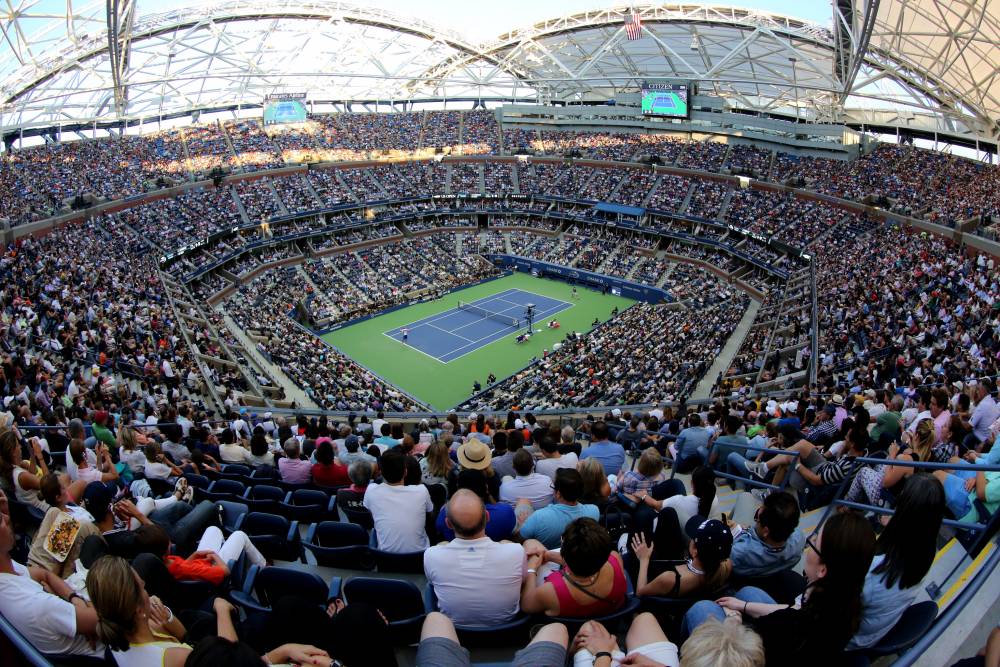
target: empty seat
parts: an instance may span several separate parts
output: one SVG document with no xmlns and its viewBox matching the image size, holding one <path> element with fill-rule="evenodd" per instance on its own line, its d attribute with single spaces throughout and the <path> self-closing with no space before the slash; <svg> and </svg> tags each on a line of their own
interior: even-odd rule
<svg viewBox="0 0 1000 667">
<path fill-rule="evenodd" d="M 299 489 L 289 493 L 285 500 L 279 504 L 279 512 L 290 519 L 296 520 L 302 523 L 315 523 L 323 520 L 335 511 L 335 501 L 322 491 L 311 489 Z"/>
<path fill-rule="evenodd" d="M 324 521 L 310 525 L 303 547 L 312 552 L 318 565 L 350 569 L 360 569 L 371 570 L 374 564 L 369 549 L 369 533 L 363 528 L 355 524 L 333 521 Z"/>
<path fill-rule="evenodd" d="M 246 488 L 244 484 L 240 482 L 228 479 L 220 479 L 211 483 L 208 489 L 203 492 L 206 499 L 214 502 L 219 500 L 234 502 L 242 502 Z"/>
<path fill-rule="evenodd" d="M 280 514 L 279 509 L 280 504 L 285 498 L 287 494 L 281 487 L 262 484 L 258 484 L 247 488 L 244 493 L 244 501 L 251 511 L 268 513 L 273 514 Z"/>
<path fill-rule="evenodd" d="M 423 559 L 424 552 L 394 553 L 373 549 L 371 551 L 376 569 L 380 572 L 414 574 L 424 574 Z"/>
<path fill-rule="evenodd" d="M 425 613 L 423 597 L 416 585 L 408 581 L 362 577 L 348 579 L 344 586 L 344 596 L 348 604 L 363 602 L 377 607 L 385 616 L 389 623 L 391 635 L 395 644 L 409 644 L 418 640 Z"/>
<path fill-rule="evenodd" d="M 335 576 L 329 585 L 316 574 L 296 569 L 280 567 L 268 567 L 262 568 L 252 567 L 244 591 L 234 591 L 232 595 L 235 602 L 248 611 L 268 612 L 281 597 L 294 596 L 318 605 L 326 605 L 328 598 L 340 596 L 341 579 Z"/>
<path fill-rule="evenodd" d="M 236 528 L 247 534 L 253 543 L 267 559 L 293 561 L 298 560 L 301 556 L 301 543 L 298 531 L 298 522 L 289 520 L 283 516 L 257 512 L 250 512 L 242 516 Z"/>
</svg>

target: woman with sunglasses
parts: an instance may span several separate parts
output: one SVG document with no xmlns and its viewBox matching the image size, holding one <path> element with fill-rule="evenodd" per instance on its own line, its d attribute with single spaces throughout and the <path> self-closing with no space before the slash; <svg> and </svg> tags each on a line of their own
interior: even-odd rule
<svg viewBox="0 0 1000 667">
<path fill-rule="evenodd" d="M 856 513 L 836 514 L 828 520 L 821 531 L 807 539 L 804 570 L 808 584 L 805 592 L 793 606 L 776 604 L 763 590 L 752 587 L 744 587 L 732 597 L 724 597 L 715 602 L 703 601 L 696 603 L 684 617 L 684 634 L 687 635 L 708 618 L 725 619 L 728 615 L 741 618 L 750 623 L 763 639 L 768 667 L 778 667 L 809 664 L 813 667 L 838 664 L 843 650 L 859 627 L 862 615 L 862 590 L 876 547 L 874 532 L 868 521 Z"/>
</svg>

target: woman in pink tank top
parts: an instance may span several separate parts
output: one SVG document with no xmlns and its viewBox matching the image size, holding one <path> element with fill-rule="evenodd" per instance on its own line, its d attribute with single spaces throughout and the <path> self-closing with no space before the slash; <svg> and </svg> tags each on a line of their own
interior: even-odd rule
<svg viewBox="0 0 1000 667">
<path fill-rule="evenodd" d="M 525 542 L 525 550 L 528 555 L 527 574 L 522 585 L 521 608 L 525 613 L 544 613 L 550 616 L 589 618 L 612 613 L 623 605 L 627 596 L 627 581 L 620 555 L 615 551 L 610 537 L 605 529 L 592 519 L 580 518 L 569 524 L 563 533 L 560 553 L 546 552 L 543 546 L 535 540 Z M 535 571 L 546 561 L 561 563 L 562 567 L 546 577 L 545 583 L 538 585 Z"/>
</svg>

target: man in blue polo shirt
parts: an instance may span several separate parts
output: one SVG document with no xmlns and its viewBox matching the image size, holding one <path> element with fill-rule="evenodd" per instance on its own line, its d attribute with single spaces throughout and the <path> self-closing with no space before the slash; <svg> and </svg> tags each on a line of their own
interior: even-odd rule
<svg viewBox="0 0 1000 667">
<path fill-rule="evenodd" d="M 520 536 L 525 539 L 533 538 L 538 540 L 549 549 L 554 549 L 560 546 L 562 534 L 569 523 L 580 517 L 587 517 L 598 521 L 599 511 L 595 505 L 578 503 L 578 499 L 583 494 L 583 478 L 576 469 L 563 468 L 557 470 L 554 483 L 554 499 L 553 503 L 532 513 L 520 528 Z"/>
<path fill-rule="evenodd" d="M 618 475 L 624 466 L 626 456 L 624 448 L 621 444 L 608 441 L 609 431 L 605 421 L 596 421 L 591 428 L 592 443 L 580 453 L 580 460 L 595 458 L 600 461 L 607 475 Z"/>
<path fill-rule="evenodd" d="M 676 452 L 674 467 L 677 473 L 687 473 L 692 471 L 697 467 L 707 462 L 709 442 L 711 438 L 711 432 L 703 426 L 699 415 L 695 413 L 688 416 L 688 427 L 681 431 L 674 445 Z"/>
</svg>

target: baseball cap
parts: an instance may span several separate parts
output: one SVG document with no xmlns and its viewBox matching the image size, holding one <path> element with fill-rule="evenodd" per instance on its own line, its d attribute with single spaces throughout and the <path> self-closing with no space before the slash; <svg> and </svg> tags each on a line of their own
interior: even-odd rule
<svg viewBox="0 0 1000 667">
<path fill-rule="evenodd" d="M 354 451 L 358 448 L 360 444 L 360 440 L 358 436 L 353 434 L 344 439 L 345 448 L 349 451 Z"/>
<path fill-rule="evenodd" d="M 732 534 L 727 526 L 717 519 L 703 520 L 698 517 L 694 517 L 686 524 L 686 532 L 693 541 L 698 551 L 699 559 L 706 561 L 720 562 L 730 557 L 733 540 Z"/>
<path fill-rule="evenodd" d="M 104 483 L 95 481 L 88 484 L 84 491 L 83 498 L 83 506 L 94 518 L 98 522 L 104 519 L 110 509 L 113 497 L 111 490 Z"/>
<path fill-rule="evenodd" d="M 829 403 L 824 406 L 823 411 L 832 416 L 836 415 L 836 407 Z"/>
<path fill-rule="evenodd" d="M 613 408 L 611 412 L 613 417 L 617 418 L 620 417 L 622 413 L 621 409 L 617 408 Z"/>
</svg>

